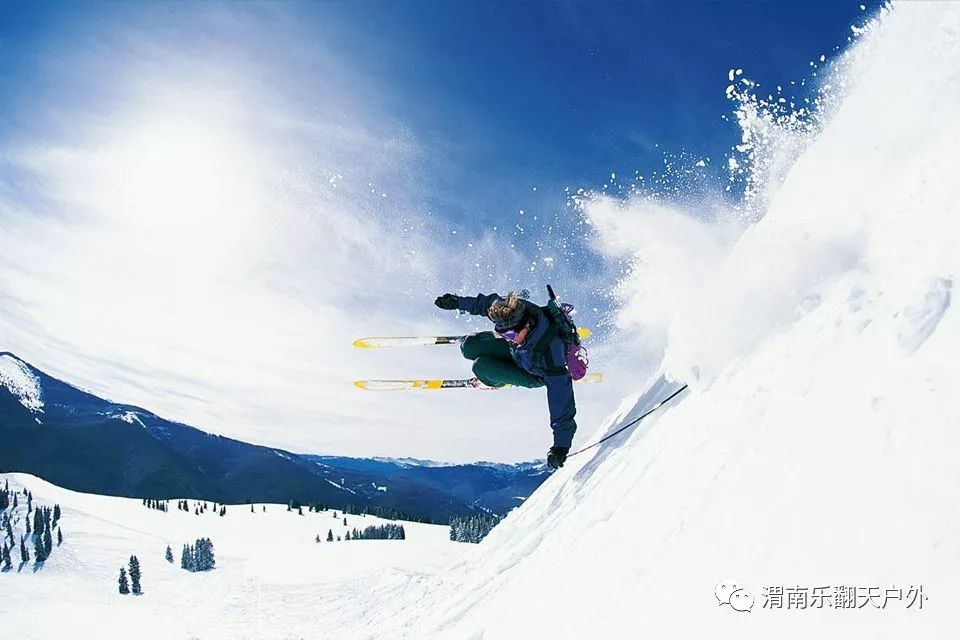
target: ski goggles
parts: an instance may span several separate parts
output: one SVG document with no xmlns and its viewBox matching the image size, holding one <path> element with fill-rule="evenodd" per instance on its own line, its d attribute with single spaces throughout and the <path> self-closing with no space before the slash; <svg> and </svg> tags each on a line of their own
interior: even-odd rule
<svg viewBox="0 0 960 640">
<path fill-rule="evenodd" d="M 511 342 L 515 341 L 518 335 L 518 331 L 513 329 L 508 330 L 498 331 L 497 330 L 497 334 L 503 338 Z"/>
<path fill-rule="evenodd" d="M 523 312 L 515 319 L 511 323 L 495 327 L 495 332 L 503 338 L 511 342 L 515 341 L 520 333 L 524 330 L 530 318 L 529 313 Z"/>
</svg>

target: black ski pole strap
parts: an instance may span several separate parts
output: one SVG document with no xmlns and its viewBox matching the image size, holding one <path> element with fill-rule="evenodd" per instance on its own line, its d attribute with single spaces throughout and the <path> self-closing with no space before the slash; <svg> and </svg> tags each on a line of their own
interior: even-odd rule
<svg viewBox="0 0 960 640">
<path fill-rule="evenodd" d="M 577 455 L 600 445 L 600 444 L 637 424 L 650 415 L 659 409 L 682 392 L 688 388 L 688 384 L 683 385 L 653 407 L 641 415 L 612 433 L 609 434 L 598 441 L 573 453 L 570 453 L 567 458 Z"/>
</svg>

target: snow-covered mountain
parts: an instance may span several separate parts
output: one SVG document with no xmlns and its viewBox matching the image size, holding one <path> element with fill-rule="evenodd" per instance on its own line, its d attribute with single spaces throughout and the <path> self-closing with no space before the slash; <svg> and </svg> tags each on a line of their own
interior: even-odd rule
<svg viewBox="0 0 960 640">
<path fill-rule="evenodd" d="M 245 443 L 164 419 L 142 408 L 107 401 L 53 378 L 9 353 L 0 353 L 0 439 L 9 445 L 0 449 L 0 469 L 29 472 L 72 489 L 108 495 L 165 498 L 179 495 L 233 503 L 252 501 L 322 503 L 337 507 L 369 508 L 381 513 L 400 513 L 410 518 L 446 523 L 450 516 L 490 511 L 501 516 L 521 503 L 548 476 L 544 463 L 451 465 L 421 461 L 398 462 L 330 456 L 311 456 Z"/>
</svg>

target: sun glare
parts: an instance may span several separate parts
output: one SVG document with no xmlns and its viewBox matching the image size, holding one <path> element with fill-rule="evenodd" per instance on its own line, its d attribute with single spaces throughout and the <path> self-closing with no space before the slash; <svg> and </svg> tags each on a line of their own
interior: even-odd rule
<svg viewBox="0 0 960 640">
<path fill-rule="evenodd" d="M 254 177 L 250 167 L 251 156 L 239 136 L 230 131 L 203 123 L 178 120 L 159 120 L 139 125 L 124 135 L 109 153 L 106 192 L 117 194 L 115 212 L 123 223 L 158 232 L 212 231 L 239 219 L 249 203 Z"/>
</svg>

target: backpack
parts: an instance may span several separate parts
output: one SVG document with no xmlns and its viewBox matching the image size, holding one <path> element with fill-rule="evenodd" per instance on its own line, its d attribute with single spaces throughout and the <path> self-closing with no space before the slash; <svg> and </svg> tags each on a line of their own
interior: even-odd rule
<svg viewBox="0 0 960 640">
<path fill-rule="evenodd" d="M 557 329 L 558 334 L 564 342 L 566 349 L 566 359 L 567 367 L 573 380 L 579 380 L 586 375 L 589 362 L 586 349 L 581 345 L 579 332 L 572 318 L 576 311 L 572 304 L 562 303 L 558 300 L 551 286 L 547 284 L 547 290 L 550 298 L 546 306 L 540 307 Z"/>
</svg>

